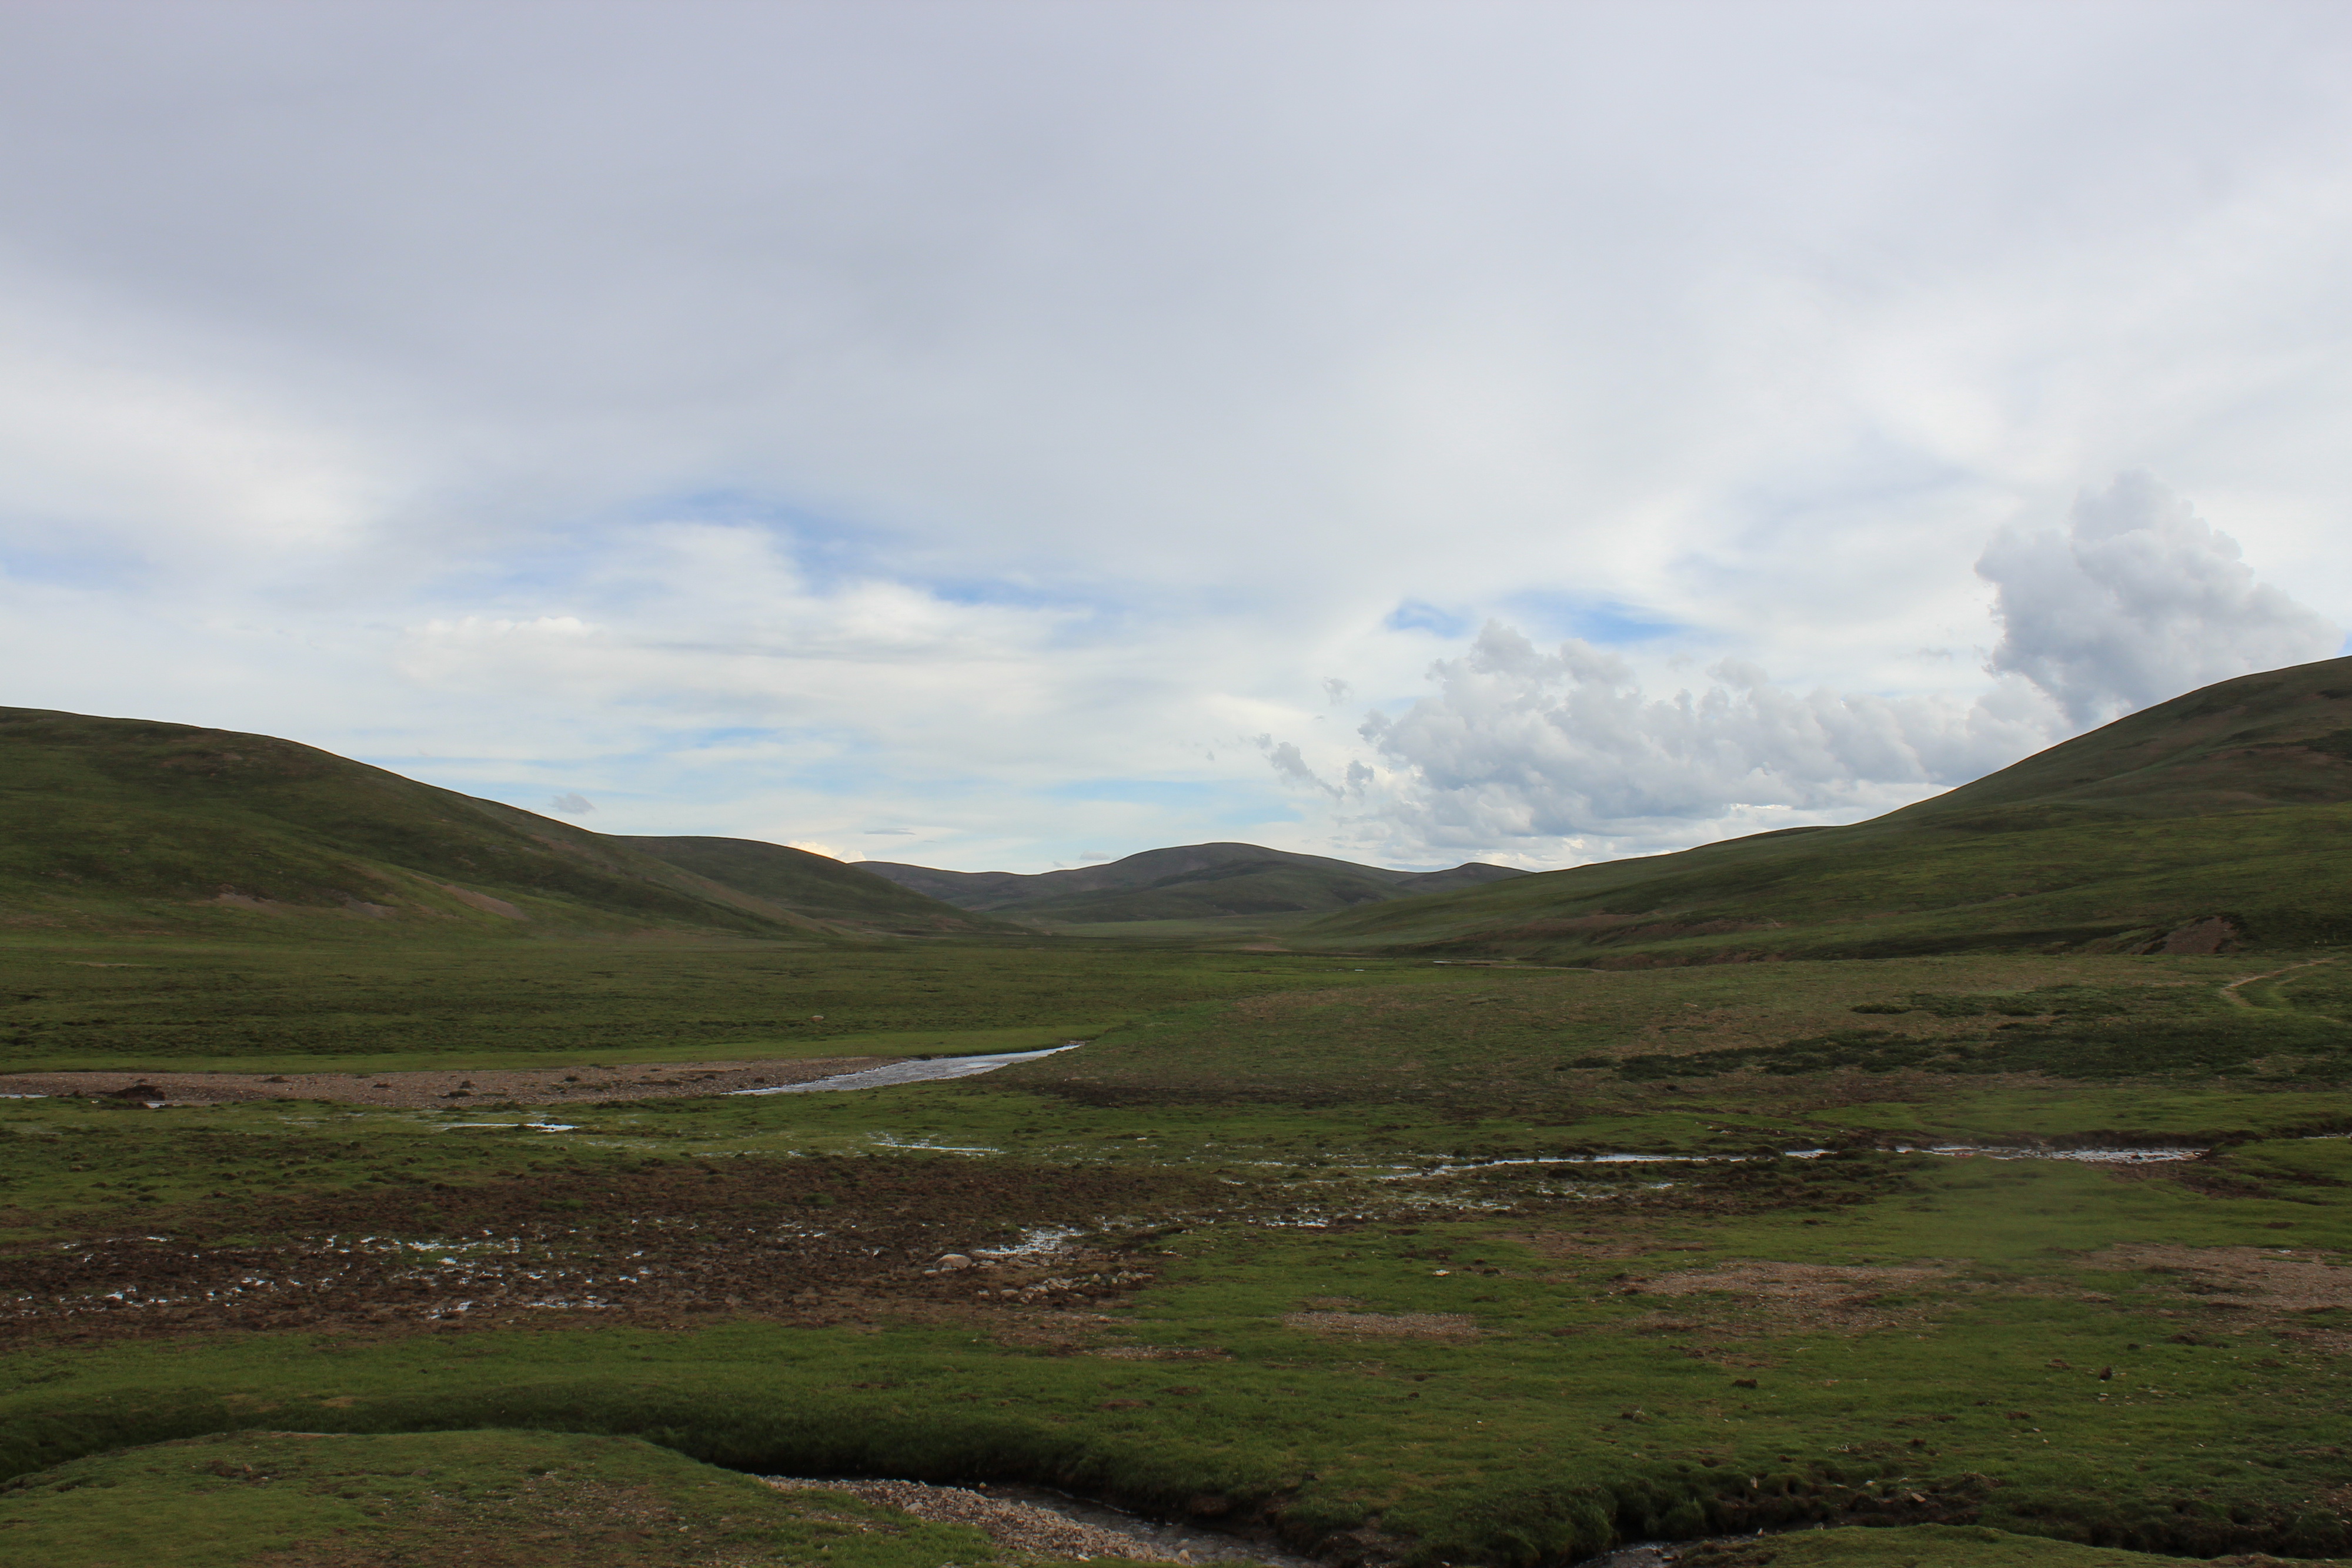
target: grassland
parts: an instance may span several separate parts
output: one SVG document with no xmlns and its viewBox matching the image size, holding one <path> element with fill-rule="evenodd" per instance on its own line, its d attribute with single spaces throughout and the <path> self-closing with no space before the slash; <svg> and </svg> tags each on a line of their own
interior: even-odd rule
<svg viewBox="0 0 2352 1568">
<path fill-rule="evenodd" d="M 657 1561 L 682 1565 L 789 1561 L 844 1568 L 928 1568 L 943 1562 L 993 1568 L 1009 1559 L 976 1529 L 920 1522 L 832 1491 L 781 1490 L 636 1439 L 482 1430 L 429 1436 L 249 1432 L 212 1435 L 69 1464 L 0 1494 L 0 1550 L 25 1563 L 101 1562 L 165 1568 L 239 1568 L 247 1563 L 345 1568 L 404 1563 L 604 1568 Z"/>
<path fill-rule="evenodd" d="M 861 1051 L 1016 1048 L 1092 1035 L 1137 1015 L 1189 1001 L 1294 987 L 1308 979 L 1337 986 L 1443 978 L 1429 965 L 1084 945 L 757 943 L 709 938 L 596 942 L 387 944 L 365 938 L 266 945 L 72 937 L 10 944 L 0 985 L 0 1072 L 81 1069 L 378 1071 L 446 1063 L 500 1068 L 610 1058 L 653 1061 L 731 1055 L 850 1054 Z"/>
<path fill-rule="evenodd" d="M 987 1563 L 982 1546 L 915 1532 L 829 1539 L 786 1498 L 760 1513 L 722 1470 L 1041 1481 L 1215 1522 L 1259 1521 L 1337 1563 L 1559 1564 L 1625 1539 L 1777 1532 L 1715 1554 L 1722 1565 L 1996 1563 L 2089 1568 L 2252 1551 L 2315 1560 L 2352 1553 L 2345 1353 L 2352 1347 L 2351 967 L 2326 949 L 2246 956 L 1988 955 L 1596 972 L 1051 941 L 976 946 L 616 943 L 531 948 L 230 946 L 121 938 L 7 949 L 13 1065 L 659 1060 L 646 1052 L 1088 1025 L 1093 1045 L 986 1077 L 866 1093 L 604 1103 L 534 1132 L 528 1113 L 402 1112 L 310 1101 L 149 1110 L 75 1100 L 0 1101 L 0 1264 L 6 1270 L 0 1561 L 78 1568 L 128 1560 L 144 1521 L 199 1509 L 215 1563 L 431 1563 L 586 1517 L 580 1563 Z M 1946 1146 L 2195 1145 L 2206 1158 L 2138 1166 L 1900 1152 Z"/>
</svg>

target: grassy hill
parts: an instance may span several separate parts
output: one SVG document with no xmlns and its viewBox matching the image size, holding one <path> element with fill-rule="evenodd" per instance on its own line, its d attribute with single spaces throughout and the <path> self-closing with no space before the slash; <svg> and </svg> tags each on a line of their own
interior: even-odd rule
<svg viewBox="0 0 2352 1568">
<path fill-rule="evenodd" d="M 1950 792 L 1859 825 L 1766 833 L 1683 852 L 1533 875 L 1492 887 L 1340 913 L 1293 933 L 1302 942 L 1505 955 L 1612 967 L 1735 960 L 1765 956 L 1866 956 L 1986 948 L 2210 951 L 2217 945 L 2285 945 L 2352 939 L 2352 659 L 2338 659 L 2227 681 L 2137 713 Z"/>
<path fill-rule="evenodd" d="M 625 845 L 730 889 L 803 915 L 892 932 L 913 935 L 968 935 L 1014 930 L 1007 925 L 973 915 L 852 865 L 810 852 L 759 841 L 698 836 L 607 836 L 604 841 Z"/>
<path fill-rule="evenodd" d="M 211 930 L 240 933 L 535 934 L 682 928 L 768 936 L 872 930 L 978 928 L 958 912 L 814 855 L 722 840 L 662 840 L 660 852 L 488 800 L 477 800 L 283 739 L 173 724 L 0 708 L 0 925 L 23 929 Z"/>
<path fill-rule="evenodd" d="M 861 869 L 962 908 L 1049 924 L 1118 923 L 1321 913 L 1524 876 L 1517 869 L 1473 862 L 1433 873 L 1406 872 L 1239 843 L 1221 842 L 1148 851 L 1106 864 L 1034 874 L 950 872 L 894 862 L 864 862 Z"/>
</svg>

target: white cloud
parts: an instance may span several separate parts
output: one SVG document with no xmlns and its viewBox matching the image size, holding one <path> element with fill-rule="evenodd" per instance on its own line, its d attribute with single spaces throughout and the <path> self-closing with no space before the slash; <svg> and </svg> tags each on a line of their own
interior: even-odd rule
<svg viewBox="0 0 2352 1568">
<path fill-rule="evenodd" d="M 1658 815 L 1723 799 L 1774 820 L 1922 788 L 2016 716 L 1973 716 L 1992 626 L 1971 563 L 2001 517 L 2055 518 L 2085 477 L 2159 466 L 2327 621 L 2352 619 L 2341 497 L 2352 492 L 2352 302 L 2339 278 L 2352 235 L 2352 16 L 2336 8 L 2096 1 L 1988 13 L 1977 0 L 1643 7 L 1313 0 L 1255 6 L 918 4 L 922 24 L 856 1 L 478 6 L 461 50 L 415 5 L 122 2 L 0 10 L 0 700 L 272 730 L 522 803 L 590 793 L 604 827 L 848 841 L 903 823 L 908 858 L 1013 870 L 1188 839 L 1239 838 L 1427 862 L 1488 824 L 1651 822 L 1655 843 L 1732 819 Z M 1431 720 L 1380 754 L 1333 740 L 1365 703 L 1408 721 L 1433 653 L 1523 732 L 1550 795 L 1512 815 L 1506 755 Z M 2017 589 L 2014 657 L 2077 706 L 2131 699 L 2113 649 L 2071 647 Z M 1623 659 L 1633 681 L 1475 669 L 1469 637 L 1488 618 Z M 1502 699 L 1517 679 L 1532 709 L 1612 715 L 1626 739 L 1573 742 L 1631 781 L 1562 796 L 1563 745 Z M 1769 689 L 1719 677 L 1687 734 L 1652 707 L 1729 656 L 1774 671 Z M 2228 592 L 2185 621 L 2257 657 Z M 1459 777 L 1490 803 L 1455 821 L 1425 779 Z M 2087 581 L 2126 597 L 2112 552 L 2088 547 Z M 1336 821 L 1402 778 L 1394 815 Z"/>
<path fill-rule="evenodd" d="M 1706 688 L 1651 695 L 1627 661 L 1574 639 L 1545 653 L 1515 629 L 1490 621 L 1466 655 L 1431 667 L 1438 690 L 1393 717 L 1374 712 L 1360 731 L 1380 767 L 1348 764 L 1356 832 L 1368 838 L 1491 852 L 1551 864 L 1657 851 L 1740 832 L 1868 815 L 1984 773 L 2049 742 L 2053 714 L 2022 682 L 1999 687 L 1973 702 L 1787 691 L 1737 659 L 1718 662 Z"/>
<path fill-rule="evenodd" d="M 1336 799 L 1343 798 L 1343 790 L 1320 778 L 1306 761 L 1297 745 L 1289 741 L 1275 743 L 1269 736 L 1261 736 L 1256 742 L 1265 751 L 1276 773 L 1292 783 L 1318 790 Z"/>
<path fill-rule="evenodd" d="M 2004 631 L 1989 666 L 1993 672 L 2021 674 L 2051 695 L 2078 728 L 2233 675 L 2332 656 L 2343 644 L 2343 631 L 2275 587 L 2257 581 L 2234 539 L 2212 528 L 2182 499 L 2144 471 L 2123 474 L 2104 493 L 2079 497 L 2067 531 L 2005 529 L 1995 537 L 1976 569 L 1998 591 L 1995 612 Z"/>
<path fill-rule="evenodd" d="M 2076 502 L 2068 531 L 2001 529 L 1977 568 L 1995 586 L 2003 637 L 1984 669 L 1994 684 L 1978 694 L 1866 695 L 1783 688 L 1750 662 L 1726 657 L 1707 668 L 1708 685 L 1655 695 L 1630 660 L 1573 638 L 1547 653 L 1514 627 L 1490 620 L 1466 653 L 1429 667 L 1436 689 L 1392 717 L 1374 710 L 1360 732 L 1379 768 L 1348 758 L 1344 789 L 1330 784 L 1297 744 L 1258 737 L 1276 773 L 1291 783 L 1348 802 L 1333 817 L 1338 830 L 1395 852 L 1448 845 L 1545 864 L 1639 853 L 1776 827 L 1855 821 L 1981 776 L 2081 729 L 2216 680 L 2336 653 L 2342 632 L 2279 590 L 2257 581 L 2237 548 L 2148 474 L 2133 472 Z"/>
</svg>

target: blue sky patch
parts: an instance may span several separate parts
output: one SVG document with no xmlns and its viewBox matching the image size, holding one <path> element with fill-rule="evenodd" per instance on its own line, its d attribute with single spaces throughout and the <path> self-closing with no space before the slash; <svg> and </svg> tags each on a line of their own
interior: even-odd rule
<svg viewBox="0 0 2352 1568">
<path fill-rule="evenodd" d="M 1472 623 L 1468 617 L 1415 600 L 1408 600 L 1399 603 L 1382 622 L 1385 628 L 1397 631 L 1419 630 L 1431 632 L 1440 636 L 1451 638 L 1465 635 Z"/>
<path fill-rule="evenodd" d="M 1576 637 L 1598 646 L 1617 646 L 1651 641 L 1685 632 L 1691 629 L 1619 602 L 1589 600 L 1560 593 L 1532 591 L 1511 596 L 1501 606 L 1504 615 L 1539 638 Z"/>
</svg>

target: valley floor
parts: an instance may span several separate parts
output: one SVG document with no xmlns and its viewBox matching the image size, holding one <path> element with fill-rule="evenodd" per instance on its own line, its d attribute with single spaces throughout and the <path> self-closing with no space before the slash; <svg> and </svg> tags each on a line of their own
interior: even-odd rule
<svg viewBox="0 0 2352 1568">
<path fill-rule="evenodd" d="M 90 1071 L 0 1074 L 0 1098 L 74 1097 L 125 1101 L 154 1109 L 243 1102 L 316 1102 L 409 1108 L 466 1109 L 467 1103 L 551 1105 L 634 1098 L 697 1096 L 810 1082 L 887 1064 L 897 1058 L 821 1057 L 795 1061 L 592 1064 L 531 1069 L 451 1068 L 425 1071 L 274 1073 Z"/>
<path fill-rule="evenodd" d="M 1598 974 L 1256 955 L 1139 955 L 1091 995 L 1049 948 L 1028 1018 L 985 999 L 1020 988 L 1019 950 L 996 950 L 983 984 L 943 953 L 912 987 L 936 1010 L 887 1020 L 902 1034 L 1097 1026 L 1093 1045 L 972 1079 L 851 1093 L 727 1096 L 705 1065 L 567 1047 L 484 991 L 479 1042 L 444 1037 L 444 1075 L 541 1053 L 537 1079 L 649 1079 L 542 1113 L 299 1098 L 165 1106 L 79 1097 L 0 1101 L 0 1332 L 7 1340 L 0 1563 L 698 1563 L 990 1568 L 1038 1553 L 845 1497 L 760 1488 L 753 1475 L 1047 1484 L 1330 1563 L 1535 1568 L 1659 1538 L 1718 1568 L 1971 1563 L 2101 1568 L 2245 1552 L 2315 1561 L 2352 1556 L 2352 1030 L 2331 956 L 1940 958 Z M 124 948 L 19 962 L 42 1061 L 70 1030 L 87 1071 L 153 1067 L 173 1019 L 250 1059 L 316 1051 L 350 1075 L 424 1048 L 406 1015 L 343 1008 L 310 1037 L 268 956 Z M 747 945 L 736 973 L 704 953 L 702 1017 L 777 1014 L 772 957 Z M 2193 1157 L 2105 1162 L 1900 1153 L 1948 1145 L 2203 1151 Z M 573 1017 L 560 965 L 531 1009 Z"/>
</svg>

